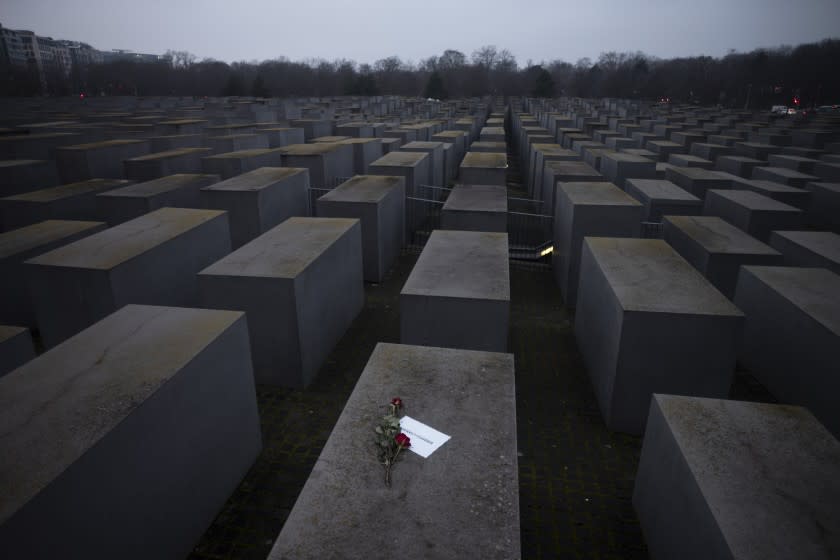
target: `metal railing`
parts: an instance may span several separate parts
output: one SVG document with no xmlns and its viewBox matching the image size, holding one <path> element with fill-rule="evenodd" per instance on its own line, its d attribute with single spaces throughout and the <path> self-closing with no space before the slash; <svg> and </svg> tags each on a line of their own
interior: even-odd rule
<svg viewBox="0 0 840 560">
<path fill-rule="evenodd" d="M 422 250 L 433 230 L 441 228 L 441 212 L 443 205 L 443 201 L 414 197 L 406 197 L 406 224 L 406 248 L 410 251 Z"/>
<path fill-rule="evenodd" d="M 534 213 L 512 212 L 507 213 L 507 224 L 510 258 L 515 260 L 537 262 L 548 264 L 552 261 L 550 256 L 553 234 L 553 217 L 548 215 Z"/>
<path fill-rule="evenodd" d="M 413 191 L 409 196 L 421 199 L 441 201 L 445 201 L 452 189 L 444 187 L 422 184 L 415 184 Z"/>
<path fill-rule="evenodd" d="M 646 239 L 662 239 L 664 236 L 664 224 L 660 222 L 642 222 L 641 225 L 640 237 Z"/>
<path fill-rule="evenodd" d="M 307 200 L 308 206 L 308 216 L 317 216 L 317 199 L 324 195 L 343 183 L 352 178 L 350 177 L 335 177 L 328 181 L 327 180 L 327 185 L 317 186 L 310 186 L 308 189 L 308 196 Z"/>
</svg>

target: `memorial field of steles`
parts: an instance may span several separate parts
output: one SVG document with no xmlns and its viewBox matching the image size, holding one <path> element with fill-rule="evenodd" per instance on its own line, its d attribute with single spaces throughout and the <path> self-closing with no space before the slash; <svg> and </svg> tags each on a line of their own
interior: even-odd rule
<svg viewBox="0 0 840 560">
<path fill-rule="evenodd" d="M 154 45 L 175 30 L 207 54 L 110 51 L 14 29 L 30 4 L 10 0 L 0 42 L 0 559 L 261 560 L 550 560 L 561 559 L 832 560 L 840 558 L 840 104 L 840 79 L 835 76 L 840 40 L 807 43 L 787 32 L 840 14 L 840 6 L 803 5 L 795 22 L 728 6 L 739 33 L 682 2 L 656 13 L 657 24 L 640 2 L 593 12 L 593 4 L 509 8 L 494 4 L 359 5 L 278 6 L 267 2 L 189 11 L 174 2 L 166 17 L 116 1 L 99 23 L 138 45 Z M 690 56 L 714 26 L 717 47 L 742 35 L 764 41 L 753 22 L 800 46 Z M 476 29 L 516 48 L 480 47 L 469 57 L 455 49 L 410 63 L 407 54 L 441 36 L 476 42 Z M 610 48 L 611 41 L 634 41 L 652 52 L 604 52 L 597 58 L 527 60 L 538 42 L 567 55 Z M 88 0 L 78 0 L 77 19 L 55 4 L 49 30 L 84 19 Z M 371 38 L 401 56 L 357 63 Z M 278 49 L 260 62 L 228 62 L 223 55 L 264 48 Z M 339 36 L 344 59 L 322 59 Z"/>
</svg>

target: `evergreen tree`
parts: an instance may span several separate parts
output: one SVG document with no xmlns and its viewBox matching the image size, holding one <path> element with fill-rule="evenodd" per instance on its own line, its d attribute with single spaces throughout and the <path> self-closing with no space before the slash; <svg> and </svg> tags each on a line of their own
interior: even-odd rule
<svg viewBox="0 0 840 560">
<path fill-rule="evenodd" d="M 424 97 L 442 100 L 447 98 L 448 96 L 441 77 L 438 71 L 434 71 L 430 76 L 424 91 Z"/>
<path fill-rule="evenodd" d="M 241 76 L 236 72 L 232 72 L 229 76 L 227 82 L 222 91 L 222 96 L 240 96 L 245 95 L 245 86 Z"/>
<path fill-rule="evenodd" d="M 532 95 L 535 97 L 548 98 L 554 97 L 555 87 L 554 81 L 550 73 L 544 68 L 540 67 L 536 76 L 535 85 Z"/>
<path fill-rule="evenodd" d="M 252 83 L 251 94 L 254 97 L 271 97 L 270 93 L 265 85 L 262 75 L 258 74 Z"/>
</svg>

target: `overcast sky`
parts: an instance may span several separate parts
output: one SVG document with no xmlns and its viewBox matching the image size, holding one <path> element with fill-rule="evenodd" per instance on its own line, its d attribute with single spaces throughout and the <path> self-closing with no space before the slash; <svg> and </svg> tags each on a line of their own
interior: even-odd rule
<svg viewBox="0 0 840 560">
<path fill-rule="evenodd" d="M 757 48 L 816 41 L 829 37 L 840 37 L 840 0 L 313 0 L 0 0 L 0 22 L 4 27 L 33 30 L 40 35 L 84 41 L 101 50 L 121 49 L 160 54 L 169 49 L 190 51 L 200 59 L 207 57 L 225 61 L 262 60 L 285 56 L 294 60 L 310 58 L 346 58 L 368 63 L 393 55 L 416 62 L 452 47 L 469 55 L 479 47 L 487 44 L 511 50 L 520 64 L 558 59 L 574 62 L 581 57 L 596 59 L 602 51 L 640 51 L 660 57 L 699 55 L 723 56 L 730 49 L 748 51 Z"/>
</svg>

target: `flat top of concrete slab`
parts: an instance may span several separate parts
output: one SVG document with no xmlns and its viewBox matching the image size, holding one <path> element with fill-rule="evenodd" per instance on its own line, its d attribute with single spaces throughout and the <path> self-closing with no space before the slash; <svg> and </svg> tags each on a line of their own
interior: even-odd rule
<svg viewBox="0 0 840 560">
<path fill-rule="evenodd" d="M 149 181 L 133 184 L 125 187 L 114 189 L 96 196 L 105 197 L 128 197 L 145 198 L 171 191 L 192 186 L 206 186 L 221 180 L 220 175 L 210 174 L 174 174 Z"/>
<path fill-rule="evenodd" d="M 246 138 L 254 138 L 263 137 L 264 135 L 257 133 L 242 133 L 240 134 L 235 134 L 212 136 L 206 139 L 212 141 L 229 140 L 236 140 Z"/>
<path fill-rule="evenodd" d="M 627 184 L 631 186 L 644 195 L 645 198 L 656 201 L 661 201 L 684 202 L 702 204 L 701 200 L 668 180 L 650 179 L 634 179 L 627 179 Z"/>
<path fill-rule="evenodd" d="M 741 274 L 749 273 L 771 288 L 782 295 L 795 306 L 801 309 L 820 323 L 836 336 L 840 336 L 840 276 L 830 270 L 822 268 L 743 266 Z"/>
<path fill-rule="evenodd" d="M 203 159 L 242 159 L 261 156 L 272 152 L 285 153 L 280 150 L 284 150 L 286 148 L 271 148 L 265 149 L 262 148 L 258 149 L 253 149 L 234 151 L 204 157 Z"/>
<path fill-rule="evenodd" d="M 253 240 L 210 266 L 199 273 L 205 275 L 262 277 L 292 279 L 298 276 L 330 246 L 360 222 L 358 219 L 338 218 L 292 217 Z"/>
<path fill-rule="evenodd" d="M 486 126 L 481 129 L 480 133 L 485 134 L 504 135 L 505 131 L 503 127 L 498 127 Z M 527 127 L 522 127 L 525 128 Z"/>
<path fill-rule="evenodd" d="M 459 138 L 465 136 L 467 132 L 463 131 L 447 130 L 449 131 L 444 131 L 436 133 L 433 137 L 438 137 L 436 136 L 447 138 Z"/>
<path fill-rule="evenodd" d="M 111 179 L 106 179 L 98 178 L 79 182 L 62 185 L 7 197 L 0 200 L 7 201 L 14 201 L 40 203 L 44 203 L 51 202 L 85 194 L 124 186 L 132 184 L 131 180 Z"/>
<path fill-rule="evenodd" d="M 405 186 L 405 178 L 401 176 L 371 175 L 357 175 L 320 197 L 319 200 L 339 202 L 351 202 L 374 203 L 378 202 L 384 198 L 396 188 Z"/>
<path fill-rule="evenodd" d="M 0 378 L 0 493 L 4 498 L 0 503 L 0 525 L 7 520 L 118 425 L 209 344 L 243 316 L 242 312 L 128 305 L 60 345 Z"/>
<path fill-rule="evenodd" d="M 100 149 L 137 144 L 148 143 L 148 139 L 115 139 L 105 141 L 81 144 L 70 146 L 63 146 L 58 148 L 58 150 L 79 151 Z"/>
<path fill-rule="evenodd" d="M 400 147 L 400 150 L 408 150 L 431 151 L 442 148 L 443 144 L 442 142 L 434 141 L 413 141 L 405 144 Z"/>
<path fill-rule="evenodd" d="M 593 206 L 619 206 L 642 207 L 641 203 L 610 182 L 561 182 L 558 187 L 574 205 Z"/>
<path fill-rule="evenodd" d="M 430 237 L 400 294 L 408 295 L 510 301 L 510 285 L 508 263 L 508 237 L 506 233 L 435 230 Z"/>
<path fill-rule="evenodd" d="M 485 152 L 467 152 L 460 165 L 461 168 L 485 168 L 502 169 L 507 168 L 507 157 L 505 153 Z"/>
<path fill-rule="evenodd" d="M 350 138 L 339 142 L 342 144 L 367 144 L 376 143 L 378 144 L 382 142 L 382 139 L 378 138 Z"/>
<path fill-rule="evenodd" d="M 840 444 L 806 409 L 793 406 L 653 394 L 654 406 L 660 409 L 680 450 L 732 553 L 732 557 L 747 560 L 795 558 L 831 558 L 836 550 L 836 529 L 840 524 Z"/>
<path fill-rule="evenodd" d="M 0 325 L 0 343 L 4 342 L 23 333 L 28 333 L 28 328 L 18 326 Z"/>
<path fill-rule="evenodd" d="M 347 145 L 343 143 L 331 142 L 318 142 L 310 144 L 294 144 L 281 147 L 276 150 L 285 155 L 290 156 L 317 156 L 331 153 Z"/>
<path fill-rule="evenodd" d="M 551 170 L 556 177 L 577 177 L 586 176 L 596 178 L 602 177 L 600 173 L 587 163 L 580 161 L 547 161 L 545 164 L 545 170 Z"/>
<path fill-rule="evenodd" d="M 207 127 L 207 131 L 220 130 L 230 130 L 252 128 L 258 125 L 255 123 L 233 123 L 235 124 L 230 124 L 216 125 Z"/>
<path fill-rule="evenodd" d="M 696 181 L 709 180 L 719 181 L 724 180 L 730 180 L 725 176 L 716 171 L 695 167 L 680 167 L 676 166 L 669 169 L 669 173 L 674 173 Z"/>
<path fill-rule="evenodd" d="M 534 143 L 531 147 L 536 151 L 541 153 L 545 156 L 556 155 L 578 155 L 573 151 L 562 147 L 561 145 L 553 143 Z"/>
<path fill-rule="evenodd" d="M 128 159 L 123 161 L 135 162 L 150 161 L 173 158 L 191 154 L 207 154 L 212 153 L 212 148 L 188 147 L 186 148 L 180 148 L 159 152 L 149 154 Z"/>
<path fill-rule="evenodd" d="M 489 185 L 460 185 L 456 185 L 449 195 L 443 207 L 443 211 L 484 212 L 507 212 L 507 188 L 503 186 Z"/>
<path fill-rule="evenodd" d="M 0 259 L 4 259 L 88 230 L 104 226 L 103 222 L 59 220 L 48 220 L 0 234 Z"/>
<path fill-rule="evenodd" d="M 408 560 L 424 558 L 472 558 L 503 560 L 521 558 L 515 412 L 514 355 L 495 353 L 381 343 L 376 346 L 269 555 L 270 560 L 293 558 L 382 558 L 399 540 L 399 556 Z M 391 488 L 384 484 L 382 466 L 377 464 L 371 431 L 395 394 L 404 399 L 406 414 L 452 437 L 426 460 L 409 451 L 402 452 L 393 468 Z M 381 526 L 381 519 L 387 519 L 387 530 Z"/>
<path fill-rule="evenodd" d="M 779 236 L 814 253 L 823 257 L 830 261 L 840 264 L 840 235 L 832 232 L 816 231 L 774 231 L 770 236 Z"/>
<path fill-rule="evenodd" d="M 411 152 L 395 151 L 384 155 L 370 164 L 370 166 L 383 167 L 383 166 L 394 167 L 415 167 L 425 159 L 429 158 L 428 154 L 424 152 Z"/>
<path fill-rule="evenodd" d="M 770 162 L 779 161 L 795 162 L 808 163 L 815 163 L 819 162 L 819 160 L 811 158 L 793 155 L 781 154 L 774 154 L 770 156 Z"/>
<path fill-rule="evenodd" d="M 312 138 L 310 141 L 314 143 L 334 143 L 343 141 L 351 139 L 351 137 L 345 136 L 322 136 L 320 137 Z"/>
<path fill-rule="evenodd" d="M 736 146 L 742 146 L 754 148 L 770 149 L 775 150 L 780 150 L 782 147 L 770 144 L 758 142 L 752 142 L 746 141 L 744 142 L 740 142 L 736 143 Z"/>
<path fill-rule="evenodd" d="M 751 210 L 801 213 L 801 210 L 792 206 L 783 203 L 769 197 L 753 191 L 736 189 L 731 190 L 727 189 L 710 189 L 707 193 L 707 198 L 718 196 L 726 199 L 738 205 Z"/>
<path fill-rule="evenodd" d="M 204 223 L 224 216 L 226 212 L 220 211 L 165 207 L 54 250 L 29 260 L 27 263 L 40 265 L 103 270 L 109 270 L 120 264 L 138 256 Z"/>
<path fill-rule="evenodd" d="M 728 155 L 724 156 L 719 156 L 718 161 L 723 160 L 744 163 L 750 163 L 760 165 L 766 164 L 765 161 L 752 158 L 744 156 L 734 155 Z"/>
<path fill-rule="evenodd" d="M 14 159 L 12 160 L 0 160 L 0 168 L 5 168 L 22 167 L 38 165 L 45 165 L 49 163 L 47 160 L 40 160 L 18 159 Z"/>
<path fill-rule="evenodd" d="M 737 177 L 732 180 L 741 185 L 748 185 L 763 191 L 784 194 L 804 194 L 808 192 L 807 190 L 789 186 L 781 183 L 765 180 L 742 179 Z"/>
<path fill-rule="evenodd" d="M 476 141 L 471 143 L 470 147 L 473 148 L 500 149 L 498 150 L 506 151 L 506 142 L 484 141 Z"/>
<path fill-rule="evenodd" d="M 741 317 L 742 313 L 722 294 L 711 285 L 699 272 L 664 241 L 657 239 L 645 239 L 586 237 L 583 244 L 588 245 L 601 270 L 606 277 L 623 310 L 630 311 L 672 313 L 690 315 L 707 315 Z"/>
<path fill-rule="evenodd" d="M 56 138 L 62 138 L 72 136 L 79 136 L 79 133 L 67 132 L 50 132 L 46 133 L 26 134 L 17 134 L 4 136 L 0 136 L 0 142 L 16 143 L 21 141 L 34 140 L 44 140 Z"/>
<path fill-rule="evenodd" d="M 769 246 L 751 236 L 742 230 L 720 218 L 715 216 L 692 216 L 671 215 L 662 217 L 664 221 L 679 229 L 709 253 L 720 254 L 739 254 L 780 256 L 778 252 Z"/>
<path fill-rule="evenodd" d="M 683 145 L 672 141 L 664 140 L 651 140 L 647 142 L 647 145 L 653 145 L 662 148 L 664 147 L 683 148 Z"/>
<path fill-rule="evenodd" d="M 206 123 L 209 121 L 198 119 L 176 119 L 172 120 L 161 121 L 156 124 L 163 125 L 180 125 L 199 124 Z"/>
<path fill-rule="evenodd" d="M 308 176 L 308 169 L 304 168 L 284 167 L 262 167 L 257 169 L 247 172 L 202 188 L 202 191 L 258 191 L 296 175 L 305 174 Z"/>
<path fill-rule="evenodd" d="M 758 167 L 753 169 L 754 174 L 760 169 L 768 173 L 779 176 L 794 179 L 799 179 L 811 181 L 818 180 L 819 178 L 812 175 L 799 172 L 791 169 L 779 167 Z"/>
</svg>

